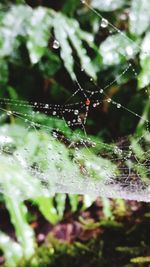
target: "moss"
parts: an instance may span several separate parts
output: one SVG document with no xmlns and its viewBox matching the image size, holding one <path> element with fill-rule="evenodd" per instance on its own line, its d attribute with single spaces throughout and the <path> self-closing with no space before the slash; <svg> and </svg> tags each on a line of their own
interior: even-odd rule
<svg viewBox="0 0 150 267">
<path fill-rule="evenodd" d="M 17 266 L 20 267 L 54 267 L 58 266 L 65 267 L 75 266 L 73 267 L 85 266 L 85 263 L 88 263 L 88 266 L 97 267 L 98 267 L 101 262 L 101 266 L 107 266 L 105 263 L 104 259 L 102 257 L 102 246 L 101 242 L 95 239 L 93 239 L 89 242 L 84 244 L 79 242 L 76 242 L 72 244 L 62 241 L 57 240 L 55 239 L 50 235 L 47 240 L 45 244 L 38 248 L 34 257 L 27 262 L 22 262 Z"/>
<path fill-rule="evenodd" d="M 132 267 L 143 266 L 144 262 L 145 261 L 141 262 L 141 260 L 150 259 L 144 257 L 148 255 L 149 247 L 150 243 L 147 232 L 149 221 L 143 218 L 143 221 L 139 224 L 132 226 L 130 230 L 123 225 L 123 227 L 111 227 L 103 226 L 103 231 L 100 236 L 95 237 L 97 238 L 92 238 L 88 241 L 81 241 L 77 240 L 72 243 L 55 239 L 51 234 L 48 235 L 44 244 L 37 248 L 36 252 L 34 256 L 30 261 L 26 262 L 22 262 L 16 267 L 59 267 L 57 266 L 66 267 L 86 267 Z M 143 258 L 140 258 L 139 258 L 142 254 Z"/>
</svg>

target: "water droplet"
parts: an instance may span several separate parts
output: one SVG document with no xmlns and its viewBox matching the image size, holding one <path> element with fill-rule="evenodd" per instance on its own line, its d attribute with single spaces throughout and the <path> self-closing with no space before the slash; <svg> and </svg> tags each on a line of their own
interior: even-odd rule
<svg viewBox="0 0 150 267">
<path fill-rule="evenodd" d="M 96 143 L 92 143 L 92 147 L 96 147 Z"/>
<path fill-rule="evenodd" d="M 49 107 L 48 103 L 47 105 L 46 103 L 44 107 L 48 109 Z"/>
<path fill-rule="evenodd" d="M 76 109 L 74 112 L 75 115 L 78 115 L 79 113 L 78 109 L 77 111 Z"/>
<path fill-rule="evenodd" d="M 121 155 L 122 154 L 122 150 L 118 147 L 116 146 L 114 149 L 114 153 L 117 154 Z"/>
<path fill-rule="evenodd" d="M 58 137 L 56 136 L 58 136 L 56 132 L 53 132 L 53 137 L 56 138 Z"/>
<path fill-rule="evenodd" d="M 121 108 L 121 104 L 117 104 L 117 108 Z"/>
<path fill-rule="evenodd" d="M 131 46 L 127 46 L 126 48 L 126 52 L 129 57 L 132 57 L 134 53 L 133 48 Z"/>
<path fill-rule="evenodd" d="M 58 49 L 60 46 L 59 42 L 56 40 L 54 40 L 53 44 L 53 48 L 56 49 Z"/>
<path fill-rule="evenodd" d="M 56 111 L 52 111 L 54 112 L 51 114 L 55 116 L 57 114 Z"/>
<path fill-rule="evenodd" d="M 111 98 L 108 98 L 107 101 L 109 104 L 111 102 Z"/>
<path fill-rule="evenodd" d="M 108 20 L 103 18 L 101 22 L 101 27 L 103 28 L 107 28 L 109 23 Z"/>
<path fill-rule="evenodd" d="M 102 94 L 104 92 L 103 89 L 100 89 L 100 93 Z"/>
<path fill-rule="evenodd" d="M 13 114 L 12 111 L 8 111 L 7 114 L 9 116 L 11 116 Z"/>
</svg>

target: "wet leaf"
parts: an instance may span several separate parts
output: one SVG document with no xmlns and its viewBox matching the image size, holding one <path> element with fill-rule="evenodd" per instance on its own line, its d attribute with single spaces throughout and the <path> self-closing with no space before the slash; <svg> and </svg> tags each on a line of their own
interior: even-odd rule
<svg viewBox="0 0 150 267">
<path fill-rule="evenodd" d="M 39 197 L 33 200 L 38 206 L 40 211 L 43 215 L 45 219 L 47 219 L 50 223 L 55 224 L 58 222 L 59 218 L 58 213 L 57 215 L 57 210 L 55 209 L 53 199 L 54 201 L 53 197 L 47 197 L 41 196 L 43 197 Z"/>
<path fill-rule="evenodd" d="M 6 266 L 12 267 L 16 267 L 16 266 L 19 262 L 21 259 L 23 255 L 22 247 L 16 242 L 9 237 L 9 236 L 4 233 L 0 231 L 0 249 L 4 252 L 5 256 L 5 260 Z"/>
<path fill-rule="evenodd" d="M 29 53 L 30 58 L 32 63 L 34 64 L 37 63 L 44 54 L 47 46 L 48 45 L 48 41 L 50 37 L 50 29 L 52 25 L 52 20 L 50 16 L 47 12 L 47 10 L 41 7 L 35 9 L 31 18 L 29 22 L 29 25 L 27 29 L 28 38 L 27 42 L 27 46 Z"/>
<path fill-rule="evenodd" d="M 132 3 L 130 15 L 130 31 L 135 34 L 137 35 L 141 35 L 148 29 L 150 22 L 149 9 L 150 11 L 150 1 L 148 0 L 132 0 L 131 4 Z"/>
<path fill-rule="evenodd" d="M 140 74 L 138 78 L 138 83 L 139 89 L 141 89 L 149 85 L 150 83 L 150 32 L 148 32 L 145 37 L 142 43 L 141 47 L 140 62 L 142 69 Z"/>
<path fill-rule="evenodd" d="M 34 241 L 35 243 L 34 237 L 34 233 L 32 229 L 28 224 L 26 218 L 27 209 L 25 205 L 19 201 L 21 200 L 19 199 L 17 199 L 16 195 L 12 196 L 8 197 L 9 196 L 5 196 L 5 200 L 6 206 L 9 212 L 11 219 L 11 221 L 14 226 L 16 234 L 18 240 L 21 245 L 23 253 L 28 260 L 34 253 Z"/>
<path fill-rule="evenodd" d="M 113 11 L 119 9 L 125 4 L 125 0 L 104 0 L 106 1 L 100 0 L 92 0 L 91 4 L 93 8 L 95 8 L 101 11 L 106 11 L 108 12 Z"/>
<path fill-rule="evenodd" d="M 132 42 L 132 39 L 131 41 L 127 38 L 124 37 L 124 35 L 119 34 L 115 34 L 111 36 L 110 36 L 100 45 L 100 49 L 99 50 L 102 57 L 103 63 L 103 64 L 107 66 L 111 66 L 119 64 L 123 62 L 125 62 L 129 59 L 134 58 L 139 49 L 136 43 Z"/>
</svg>

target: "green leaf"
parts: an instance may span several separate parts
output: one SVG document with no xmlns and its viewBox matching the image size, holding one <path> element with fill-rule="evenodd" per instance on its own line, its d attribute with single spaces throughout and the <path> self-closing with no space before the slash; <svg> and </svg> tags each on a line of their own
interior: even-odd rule
<svg viewBox="0 0 150 267">
<path fill-rule="evenodd" d="M 150 32 L 148 32 L 145 37 L 141 46 L 140 62 L 142 69 L 140 74 L 138 78 L 138 85 L 139 89 L 143 88 L 149 85 L 150 83 Z"/>
<path fill-rule="evenodd" d="M 102 57 L 103 64 L 106 66 L 111 66 L 119 64 L 125 62 L 129 59 L 134 58 L 134 57 L 138 51 L 138 49 L 137 44 L 131 41 L 123 35 L 121 34 L 115 34 L 113 35 L 108 37 L 100 46 L 100 53 Z"/>
<path fill-rule="evenodd" d="M 96 196 L 84 195 L 83 198 L 83 204 L 82 209 L 84 210 L 88 208 L 93 204 L 97 197 L 98 196 L 94 197 Z"/>
<path fill-rule="evenodd" d="M 91 60 L 87 54 L 87 52 L 85 48 L 83 46 L 82 39 L 87 41 L 88 45 L 90 45 L 91 44 L 93 40 L 92 36 L 87 34 L 80 30 L 80 28 L 78 22 L 74 20 L 67 19 L 67 23 L 64 24 L 69 38 L 80 60 L 81 64 L 82 67 L 87 74 L 95 80 L 96 80 L 96 75 L 94 67 L 91 62 Z M 81 37 L 82 35 L 83 32 L 83 37 Z"/>
<path fill-rule="evenodd" d="M 112 209 L 110 201 L 108 198 L 102 198 L 103 206 L 103 211 L 105 219 L 110 219 L 111 218 L 112 220 L 113 216 L 112 213 Z"/>
<path fill-rule="evenodd" d="M 8 74 L 9 76 L 8 69 L 8 65 L 6 61 L 2 59 L 0 59 L 0 87 L 1 87 L 7 84 L 8 80 Z"/>
<path fill-rule="evenodd" d="M 8 56 L 14 53 L 14 50 L 19 47 L 19 42 L 17 38 L 19 36 L 25 36 L 26 32 L 26 26 L 27 22 L 30 18 L 32 10 L 29 6 L 17 5 L 19 6 L 12 6 L 9 10 L 5 15 L 0 26 L 0 57 Z M 16 17 L 17 19 L 17 24 L 16 21 Z M 13 24 L 13 28 L 12 26 Z"/>
<path fill-rule="evenodd" d="M 145 137 L 145 138 L 149 143 L 150 139 L 150 138 L 147 138 L 147 134 L 144 133 L 145 131 L 145 125 L 146 119 L 147 121 L 150 116 L 150 102 L 147 98 L 147 103 L 145 105 L 144 109 L 143 114 L 137 126 L 136 130 L 136 134 L 139 136 L 143 136 L 143 133 Z M 148 133 L 147 130 L 146 133 Z"/>
<path fill-rule="evenodd" d="M 76 77 L 74 73 L 74 61 L 72 53 L 72 49 L 69 43 L 67 34 L 64 27 L 64 21 L 65 23 L 64 17 L 60 14 L 58 12 L 58 15 L 57 13 L 53 22 L 55 36 L 60 45 L 60 54 L 66 68 L 70 75 L 73 80 L 76 80 Z M 60 26 L 61 24 L 61 28 Z"/>
<path fill-rule="evenodd" d="M 34 254 L 34 246 L 35 242 L 34 237 L 34 233 L 32 229 L 28 224 L 26 218 L 27 209 L 25 205 L 24 204 L 20 202 L 20 198 L 17 199 L 16 194 L 12 194 L 9 196 L 5 196 L 5 200 L 6 206 L 9 212 L 11 219 L 11 221 L 14 226 L 16 233 L 17 238 L 19 242 L 21 245 L 23 251 L 23 255 L 28 259 Z"/>
<path fill-rule="evenodd" d="M 132 0 L 132 4 L 130 14 L 130 31 L 135 34 L 137 35 L 141 35 L 146 31 L 150 24 L 150 18 L 149 14 L 150 6 L 150 1 L 148 0 Z"/>
<path fill-rule="evenodd" d="M 100 157 L 99 157 L 95 155 L 89 151 L 84 148 L 77 152 L 76 151 L 76 155 L 75 159 L 77 163 L 82 165 L 80 166 L 84 166 L 85 170 L 85 171 L 90 179 L 94 181 L 104 181 L 110 177 L 108 176 L 112 177 L 113 172 L 115 174 L 117 170 L 117 167 L 112 162 L 107 159 Z"/>
<path fill-rule="evenodd" d="M 53 201 L 53 197 L 47 197 L 41 196 L 43 197 L 39 197 L 35 199 L 32 200 L 38 205 L 40 211 L 43 215 L 50 223 L 55 224 L 58 222 L 59 218 L 58 213 L 57 215 L 57 210 L 55 209 Z"/>
<path fill-rule="evenodd" d="M 29 57 L 32 64 L 38 63 L 43 56 L 42 61 L 39 66 L 41 71 L 44 72 L 45 76 L 48 77 L 54 75 L 57 70 L 59 69 L 60 65 L 58 58 L 51 53 L 48 54 L 47 49 L 49 40 L 51 35 L 51 29 L 53 26 L 55 36 L 58 43 L 58 49 L 60 45 L 60 54 L 66 68 L 70 75 L 73 80 L 76 80 L 76 76 L 74 72 L 75 61 L 73 55 L 75 49 L 81 63 L 81 68 L 85 70 L 86 73 L 94 79 L 96 79 L 96 72 L 84 46 L 84 40 L 88 45 L 92 47 L 93 37 L 91 34 L 80 29 L 80 27 L 77 21 L 72 19 L 68 18 L 61 13 L 56 12 L 51 9 L 47 9 L 43 7 L 39 7 L 35 9 L 31 9 L 30 7 L 21 5 L 17 5 L 9 9 L 5 16 L 2 17 L 0 27 L 0 57 L 11 56 L 11 59 L 15 60 L 17 55 L 18 49 L 25 41 L 29 53 Z M 15 22 L 17 16 L 17 24 Z M 14 25 L 13 30 L 12 29 L 12 24 Z M 46 58 L 46 63 L 44 58 L 44 57 Z M 48 60 L 50 61 L 48 65 Z M 55 48 L 53 44 L 54 50 Z"/>
<path fill-rule="evenodd" d="M 66 203 L 66 194 L 59 193 L 55 195 L 57 196 L 55 198 L 56 202 L 56 206 L 60 221 L 63 217 Z"/>
<path fill-rule="evenodd" d="M 78 207 L 79 201 L 79 196 L 76 194 L 69 194 L 69 201 L 71 206 L 71 210 L 72 212 L 76 212 Z"/>
<path fill-rule="evenodd" d="M 9 96 L 11 99 L 18 99 L 18 95 L 15 88 L 14 88 L 10 86 L 8 86 L 7 89 Z"/>
<path fill-rule="evenodd" d="M 4 194 L 8 196 L 12 194 L 11 193 L 13 190 L 14 197 L 15 199 L 15 197 L 21 200 L 24 199 L 31 198 L 31 197 L 39 195 L 40 191 L 42 195 L 42 191 L 40 183 L 36 178 L 31 176 L 31 175 L 27 170 L 27 169 L 23 167 L 20 161 L 24 161 L 23 160 L 22 156 L 18 153 L 18 157 L 20 157 L 20 160 L 17 160 L 17 158 L 12 156 L 7 156 L 1 155 L 0 158 L 0 187 Z M 9 140 L 9 136 L 8 138 L 7 136 L 5 140 Z M 7 151 L 11 150 L 11 144 L 9 150 Z M 13 149 L 13 143 L 12 145 L 12 151 Z"/>
<path fill-rule="evenodd" d="M 43 57 L 39 63 L 39 68 L 44 77 L 48 78 L 52 76 L 59 70 L 61 66 L 61 62 L 58 56 L 53 53 L 49 50 L 47 49 L 45 52 Z"/>
<path fill-rule="evenodd" d="M 5 262 L 6 266 L 12 267 L 16 267 L 19 262 L 21 259 L 23 255 L 23 252 L 21 247 L 18 243 L 13 240 L 7 235 L 4 233 L 0 231 L 0 248 L 4 253 L 5 258 Z"/>
<path fill-rule="evenodd" d="M 134 169 L 136 171 L 137 175 L 139 175 L 140 176 L 142 181 L 147 185 L 150 186 L 149 172 L 148 171 L 146 167 L 140 164 L 135 164 Z"/>
<path fill-rule="evenodd" d="M 80 60 L 81 64 L 81 68 L 84 69 L 87 74 L 94 79 L 96 79 L 96 73 L 94 67 L 91 62 L 91 60 L 87 54 L 87 52 L 83 45 L 83 44 L 82 40 L 86 41 L 89 45 L 91 45 L 93 40 L 92 35 L 89 34 L 81 30 L 79 25 L 77 21 L 68 18 L 59 13 L 58 13 L 55 18 L 54 23 L 53 21 L 55 36 L 60 45 L 61 55 L 61 57 L 63 61 L 66 68 L 71 76 L 73 80 L 76 80 L 76 77 L 74 73 L 74 67 L 75 63 L 73 57 L 73 48 L 74 48 Z M 72 47 L 70 44 L 71 41 Z"/>
<path fill-rule="evenodd" d="M 40 141 L 36 137 L 36 133 L 31 140 L 31 134 L 28 135 L 28 130 L 23 127 L 15 125 L 10 126 L 6 125 L 0 128 L 0 143 L 1 149 L 6 152 L 0 155 L 0 187 L 3 191 L 3 193 L 7 196 L 11 195 L 12 190 L 15 199 L 15 196 L 19 201 L 29 198 L 35 197 L 40 194 L 43 194 L 43 190 L 41 186 L 40 180 L 35 177 L 31 171 L 31 165 L 33 164 L 36 151 L 36 146 Z M 28 157 L 26 157 L 27 153 L 25 149 L 29 149 L 28 151 Z M 27 143 L 28 141 L 31 142 L 30 144 Z M 39 159 L 37 156 L 37 162 Z M 32 143 L 32 147 L 31 144 Z M 29 144 L 29 148 L 28 147 Z"/>
<path fill-rule="evenodd" d="M 91 4 L 93 8 L 97 9 L 101 11 L 105 11 L 108 12 L 116 10 L 121 8 L 126 2 L 125 0 L 104 0 L 106 1 L 102 0 L 92 0 Z"/>
<path fill-rule="evenodd" d="M 137 257 L 130 260 L 132 263 L 142 264 L 143 263 L 150 263 L 150 256 L 145 257 L 147 256 L 143 257 Z"/>
<path fill-rule="evenodd" d="M 50 37 L 50 28 L 52 25 L 52 19 L 49 14 L 48 15 L 47 9 L 41 8 L 43 7 L 39 7 L 33 11 L 33 14 L 29 22 L 29 26 L 27 29 L 28 38 L 27 41 L 27 46 L 29 53 L 30 59 L 33 64 L 37 63 L 44 54 L 45 51 L 48 44 L 48 41 Z"/>
<path fill-rule="evenodd" d="M 71 1 L 65 0 L 65 2 L 62 10 L 64 14 L 65 13 L 71 16 L 73 16 L 74 12 L 76 12 L 77 8 L 80 4 L 80 0 L 69 0 Z"/>
<path fill-rule="evenodd" d="M 69 155 L 69 151 L 64 145 L 59 142 L 55 140 L 55 138 L 43 131 L 35 131 L 35 128 L 29 131 L 23 127 L 15 125 L 1 127 L 0 132 L 0 143 L 1 147 L 4 151 L 8 151 L 8 153 L 2 153 L 0 156 L 0 185 L 3 190 L 4 194 L 9 195 L 11 190 L 14 190 L 14 197 L 16 192 L 20 199 L 34 198 L 47 194 L 55 193 L 56 188 L 55 187 L 56 185 L 60 185 L 60 193 L 61 189 L 66 191 L 68 187 L 68 183 L 71 183 L 71 179 L 73 179 L 75 174 L 80 180 L 81 175 L 80 171 L 77 165 L 70 160 Z M 47 185 L 43 188 L 43 183 Z M 62 188 L 61 181 L 63 185 Z"/>
</svg>

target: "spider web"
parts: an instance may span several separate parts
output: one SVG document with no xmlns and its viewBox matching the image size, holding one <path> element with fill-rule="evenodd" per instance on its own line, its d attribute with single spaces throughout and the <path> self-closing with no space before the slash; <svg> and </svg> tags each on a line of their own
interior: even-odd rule
<svg viewBox="0 0 150 267">
<path fill-rule="evenodd" d="M 6 124 L 0 128 L 0 151 L 1 165 L 0 163 L 1 175 L 5 178 L 0 180 L 0 187 L 2 192 L 10 195 L 12 192 L 17 195 L 22 199 L 34 198 L 38 196 L 54 194 L 58 192 L 78 194 L 90 194 L 96 196 L 102 196 L 114 198 L 119 197 L 126 199 L 132 199 L 142 201 L 150 201 L 150 149 L 149 145 L 150 141 L 149 128 L 150 123 L 148 119 L 116 101 L 107 93 L 107 89 L 119 82 L 126 74 L 131 73 L 137 78 L 138 75 L 133 64 L 131 54 L 137 53 L 142 49 L 116 27 L 103 17 L 85 1 L 81 2 L 101 19 L 101 29 L 106 29 L 109 35 L 118 32 L 127 42 L 127 47 L 126 51 L 118 51 L 126 60 L 126 67 L 113 79 L 102 88 L 90 77 L 88 89 L 82 87 L 78 78 L 76 79 L 74 92 L 71 96 L 63 105 L 55 104 L 16 100 L 5 98 L 0 98 L 0 111 L 1 109 L 0 121 L 3 122 L 11 121 L 11 124 Z M 137 118 L 140 125 L 144 125 L 144 129 L 140 135 L 124 137 L 110 144 L 103 142 L 100 138 L 88 135 L 86 128 L 87 122 L 91 111 L 106 105 L 110 106 L 118 112 L 122 110 L 128 113 L 131 118 Z M 83 98 L 78 102 L 73 101 L 76 95 L 80 95 Z M 134 43 L 134 47 L 132 51 L 130 50 L 128 44 Z M 52 122 L 50 124 L 44 123 L 47 119 Z M 56 45 L 57 39 L 53 48 L 57 49 Z M 14 119 L 18 125 L 13 124 Z M 84 73 L 84 68 L 79 70 Z M 75 65 L 79 66 L 78 61 Z M 149 97 L 146 90 L 147 98 Z M 145 54 L 149 53 L 145 50 Z"/>
</svg>

